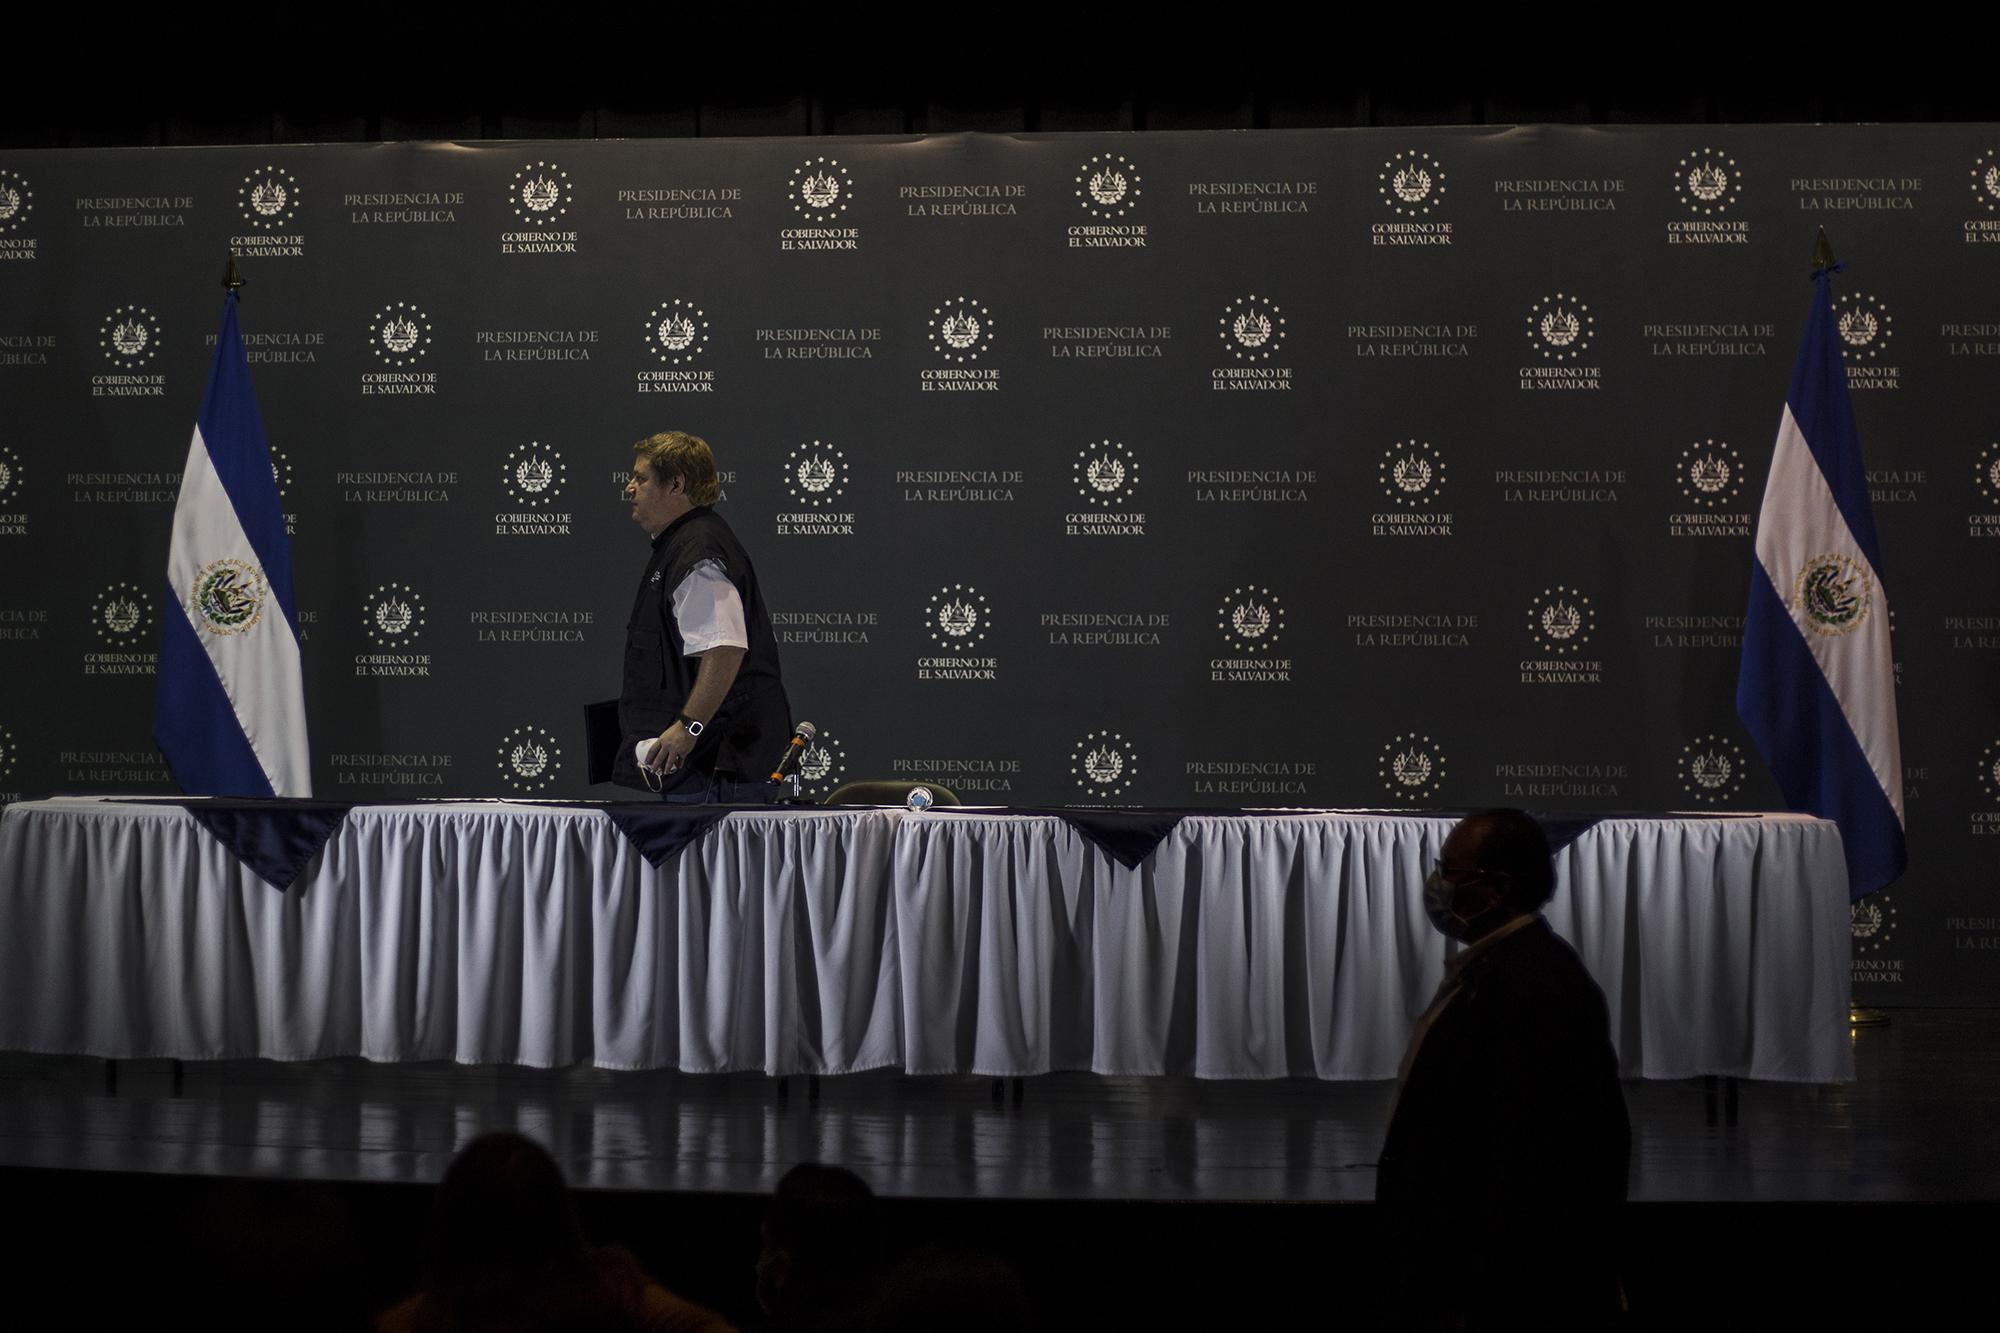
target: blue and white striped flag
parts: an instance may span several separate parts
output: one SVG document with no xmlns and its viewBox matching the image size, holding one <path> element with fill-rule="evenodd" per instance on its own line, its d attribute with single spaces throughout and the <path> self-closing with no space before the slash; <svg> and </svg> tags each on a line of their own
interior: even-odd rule
<svg viewBox="0 0 2000 1333">
<path fill-rule="evenodd" d="M 1737 695 L 1737 710 L 1772 770 L 1791 808 L 1836 821 L 1844 841 L 1851 899 L 1857 900 L 1897 879 L 1906 865 L 1901 762 L 1887 596 L 1829 287 L 1834 265 L 1816 269 L 1813 305 L 1793 373 L 1760 512 Z"/>
<path fill-rule="evenodd" d="M 289 549 L 276 481 L 238 326 L 237 294 L 227 295 L 209 380 L 193 435 L 174 517 L 153 734 L 179 785 L 188 794 L 303 797 L 311 795 L 305 705 Z"/>
</svg>

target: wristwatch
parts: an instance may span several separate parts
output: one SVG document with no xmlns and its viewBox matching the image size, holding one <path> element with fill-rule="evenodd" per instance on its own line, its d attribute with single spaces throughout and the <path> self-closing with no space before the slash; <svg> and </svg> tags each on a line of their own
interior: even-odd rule
<svg viewBox="0 0 2000 1333">
<path fill-rule="evenodd" d="M 678 714 L 675 720 L 682 725 L 691 738 L 699 738 L 705 730 L 707 723 L 691 718 L 684 714 Z"/>
</svg>

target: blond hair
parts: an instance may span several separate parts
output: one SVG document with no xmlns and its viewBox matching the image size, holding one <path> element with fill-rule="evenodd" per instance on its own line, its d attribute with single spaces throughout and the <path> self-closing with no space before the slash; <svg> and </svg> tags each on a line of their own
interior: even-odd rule
<svg viewBox="0 0 2000 1333">
<path fill-rule="evenodd" d="M 684 481 L 684 493 L 691 504 L 698 506 L 714 505 L 720 495 L 720 485 L 711 451 L 707 443 L 699 437 L 682 431 L 667 431 L 650 436 L 635 443 L 632 451 L 651 462 L 656 481 L 664 485 L 677 476 Z"/>
</svg>

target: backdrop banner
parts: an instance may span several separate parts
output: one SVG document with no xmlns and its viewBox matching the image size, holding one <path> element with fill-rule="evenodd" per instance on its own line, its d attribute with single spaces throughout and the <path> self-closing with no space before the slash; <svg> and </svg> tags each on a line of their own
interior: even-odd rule
<svg viewBox="0 0 2000 1333">
<path fill-rule="evenodd" d="M 14 152 L 0 160 L 0 795 L 172 790 L 149 736 L 169 531 L 228 248 L 242 257 L 242 326 L 291 538 L 316 794 L 333 801 L 454 795 L 592 797 L 580 706 L 616 689 L 625 616 L 648 551 L 619 496 L 634 439 L 677 427 L 709 439 L 725 478 L 724 513 L 757 560 L 797 714 L 821 728 L 804 767 L 810 791 L 865 777 L 936 780 L 973 803 L 1216 807 L 1308 805 L 1730 810 L 1783 805 L 1733 708 L 1756 511 L 1805 310 L 1814 230 L 1824 224 L 1842 261 L 1835 306 L 1893 606 L 1911 870 L 1854 909 L 1856 996 L 1870 1003 L 2000 1004 L 2000 126 L 1514 128 L 368 145 Z"/>
</svg>

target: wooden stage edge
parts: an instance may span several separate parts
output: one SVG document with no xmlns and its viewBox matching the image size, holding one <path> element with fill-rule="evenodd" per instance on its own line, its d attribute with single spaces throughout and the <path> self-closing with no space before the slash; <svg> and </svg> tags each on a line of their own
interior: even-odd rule
<svg viewBox="0 0 2000 1333">
<path fill-rule="evenodd" d="M 1003 1086 L 982 1077 L 918 1078 L 887 1071 L 784 1083 L 755 1074 L 710 1075 L 361 1061 L 171 1063 L 0 1053 L 0 1167 L 411 1184 L 434 1183 L 460 1144 L 484 1128 L 515 1127 L 547 1144 L 577 1188 L 759 1195 L 799 1160 L 848 1165 L 883 1196 L 928 1199 L 1365 1203 L 1394 1091 L 1390 1083 L 1230 1082 L 1057 1073 Z M 2000 1010 L 1897 1010 L 1886 1026 L 1855 1031 L 1856 1081 L 1823 1086 L 1741 1082 L 1731 1124 L 1728 1089 L 1694 1081 L 1625 1083 L 1634 1132 L 1631 1196 L 1635 1202 L 1970 1203 L 2000 1200 L 2000 1144 L 1989 1130 L 2000 1098 Z"/>
<path fill-rule="evenodd" d="M 187 1064 L 121 1061 L 115 1093 L 100 1059 L 0 1054 L 0 1195 L 15 1232 L 12 1271 L 65 1301 L 41 1326 L 90 1327 L 156 1316 L 161 1301 L 198 1306 L 211 1326 L 357 1327 L 415 1281 L 431 1188 L 458 1144 L 486 1128 L 515 1126 L 549 1144 L 575 1186 L 587 1231 L 627 1245 L 667 1284 L 744 1322 L 755 1319 L 751 1282 L 763 1196 L 792 1163 L 814 1159 L 852 1166 L 882 1194 L 890 1248 L 941 1238 L 1008 1257 L 1048 1327 L 1293 1324 L 1302 1303 L 1349 1327 L 1370 1327 L 1370 1279 L 1385 1258 L 1372 1214 L 1373 1165 L 1393 1089 L 1387 1084 L 1239 1083 L 1053 1075 L 995 1092 L 992 1080 L 871 1074 L 821 1079 L 816 1100 L 799 1077 L 781 1101 L 770 1078 L 345 1062 Z M 1627 1283 L 1642 1327 L 1912 1328 L 1921 1319 L 1992 1325 L 2000 1309 L 1984 1247 L 2000 1215 L 2000 1162 L 1990 1108 L 2000 1104 L 2000 1011 L 1905 1009 L 1856 1034 L 1857 1080 L 1831 1088 L 1743 1083 L 1735 1125 L 1715 1117 L 1703 1081 L 1626 1084 L 1634 1126 L 1633 1204 L 1627 1211 Z"/>
</svg>

